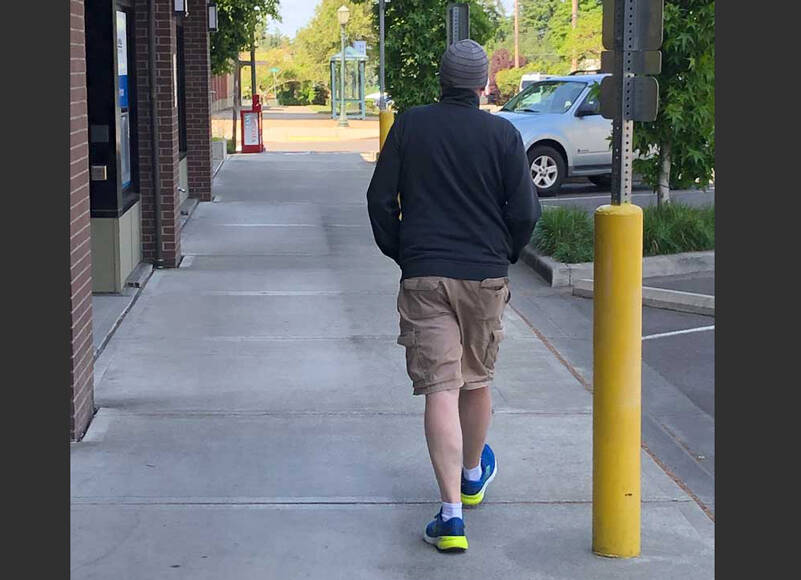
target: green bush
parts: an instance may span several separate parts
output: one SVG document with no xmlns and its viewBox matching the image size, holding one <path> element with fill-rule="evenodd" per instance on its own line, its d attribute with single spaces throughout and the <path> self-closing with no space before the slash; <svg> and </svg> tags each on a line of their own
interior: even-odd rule
<svg viewBox="0 0 801 580">
<path fill-rule="evenodd" d="M 320 83 L 315 83 L 311 81 L 303 81 L 291 80 L 283 83 L 277 91 L 277 99 L 280 105 L 284 106 L 291 105 L 324 105 L 328 98 L 328 89 Z"/>
<path fill-rule="evenodd" d="M 654 207 L 645 208 L 643 219 L 643 252 L 646 256 L 694 251 L 710 250 L 714 248 L 714 207 L 710 206 L 698 208 L 676 203 L 670 203 L 660 208 Z"/>
<path fill-rule="evenodd" d="M 557 206 L 545 208 L 534 230 L 532 238 L 535 247 L 544 254 L 548 255 L 561 262 L 572 263 L 592 261 L 593 257 L 593 219 L 591 214 L 581 208 Z"/>
<path fill-rule="evenodd" d="M 654 206 L 643 209 L 643 255 L 648 256 L 710 250 L 714 249 L 714 233 L 715 223 L 714 206 L 693 207 L 678 203 L 672 203 L 660 208 Z M 588 262 L 594 259 L 594 219 L 592 213 L 580 208 L 558 206 L 545 208 L 532 236 L 532 243 L 538 251 L 558 261 L 566 263 Z"/>
</svg>

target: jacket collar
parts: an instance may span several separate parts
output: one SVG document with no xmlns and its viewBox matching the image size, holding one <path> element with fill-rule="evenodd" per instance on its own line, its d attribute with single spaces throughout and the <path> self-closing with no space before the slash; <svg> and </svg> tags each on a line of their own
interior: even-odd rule
<svg viewBox="0 0 801 580">
<path fill-rule="evenodd" d="M 448 87 L 441 87 L 441 91 L 440 102 L 442 103 L 479 108 L 479 97 L 473 89 Z"/>
</svg>

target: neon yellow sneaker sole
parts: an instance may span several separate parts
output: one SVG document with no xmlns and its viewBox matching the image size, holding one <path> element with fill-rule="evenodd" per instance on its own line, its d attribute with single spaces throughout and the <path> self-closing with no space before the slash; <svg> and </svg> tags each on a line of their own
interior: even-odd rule
<svg viewBox="0 0 801 580">
<path fill-rule="evenodd" d="M 461 494 L 461 500 L 464 506 L 474 506 L 478 505 L 483 501 L 484 497 L 484 488 L 476 494 L 472 495 Z"/>
<path fill-rule="evenodd" d="M 466 536 L 446 536 L 430 537 L 424 534 L 424 540 L 428 543 L 434 545 L 438 550 L 446 552 L 465 552 L 468 548 L 468 542 Z"/>
</svg>

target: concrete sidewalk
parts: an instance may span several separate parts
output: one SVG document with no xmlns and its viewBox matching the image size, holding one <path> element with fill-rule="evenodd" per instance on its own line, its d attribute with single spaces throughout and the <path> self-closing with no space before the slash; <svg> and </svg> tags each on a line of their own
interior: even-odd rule
<svg viewBox="0 0 801 580">
<path fill-rule="evenodd" d="M 423 436 L 422 399 L 412 397 L 402 348 L 396 344 L 398 270 L 373 245 L 363 196 L 374 167 L 356 154 L 268 154 L 229 157 L 214 181 L 215 203 L 201 204 L 183 230 L 184 261 L 179 269 L 156 271 L 96 364 L 96 403 L 100 408 L 83 442 L 72 444 L 71 578 L 76 579 L 363 579 L 478 578 L 591 579 L 712 579 L 714 523 L 647 455 L 643 454 L 643 554 L 635 560 L 609 560 L 591 554 L 591 396 L 515 311 L 508 308 L 494 394 L 495 413 L 489 439 L 498 454 L 499 474 L 482 506 L 466 512 L 470 551 L 460 556 L 442 555 L 421 540 L 423 528 L 438 510 L 438 495 Z"/>
</svg>

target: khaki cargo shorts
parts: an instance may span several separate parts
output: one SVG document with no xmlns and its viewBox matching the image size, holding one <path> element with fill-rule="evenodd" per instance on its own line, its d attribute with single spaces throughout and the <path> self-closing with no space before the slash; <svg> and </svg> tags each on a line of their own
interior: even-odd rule
<svg viewBox="0 0 801 580">
<path fill-rule="evenodd" d="M 489 386 L 492 381 L 500 343 L 503 338 L 502 315 L 510 296 L 507 278 L 494 278 L 476 281 L 426 276 L 402 280 L 397 303 L 400 320 L 400 334 L 396 342 L 406 347 L 407 372 L 413 383 L 414 395 L 422 395 L 450 389 L 473 389 Z"/>
</svg>

